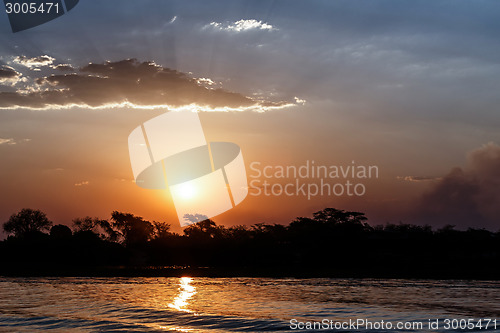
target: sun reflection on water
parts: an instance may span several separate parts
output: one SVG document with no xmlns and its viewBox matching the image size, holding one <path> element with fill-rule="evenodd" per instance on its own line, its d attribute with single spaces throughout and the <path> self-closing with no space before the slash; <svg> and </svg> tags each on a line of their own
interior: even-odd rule
<svg viewBox="0 0 500 333">
<path fill-rule="evenodd" d="M 188 301 L 195 293 L 196 295 L 195 287 L 191 285 L 193 279 L 188 277 L 181 277 L 179 281 L 179 293 L 172 303 L 168 304 L 168 306 L 177 310 L 187 312 L 194 312 L 186 308 L 188 305 Z"/>
</svg>

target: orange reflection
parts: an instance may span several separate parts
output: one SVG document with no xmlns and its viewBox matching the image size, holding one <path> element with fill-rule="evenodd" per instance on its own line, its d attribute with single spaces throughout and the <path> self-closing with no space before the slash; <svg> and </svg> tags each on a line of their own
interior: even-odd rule
<svg viewBox="0 0 500 333">
<path fill-rule="evenodd" d="M 188 300 L 195 294 L 196 294 L 195 287 L 189 284 L 192 282 L 192 278 L 186 277 L 181 277 L 179 283 L 179 294 L 174 300 L 172 304 L 171 302 L 168 306 L 177 310 L 187 312 L 193 312 L 186 308 L 188 304 Z"/>
</svg>

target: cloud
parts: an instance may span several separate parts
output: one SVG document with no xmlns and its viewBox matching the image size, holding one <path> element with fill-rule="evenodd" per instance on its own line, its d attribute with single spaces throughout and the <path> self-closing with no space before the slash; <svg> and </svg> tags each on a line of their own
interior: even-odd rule
<svg viewBox="0 0 500 333">
<path fill-rule="evenodd" d="M 75 183 L 74 186 L 76 186 L 76 187 L 89 185 L 89 181 L 81 181 L 83 182 Z"/>
<path fill-rule="evenodd" d="M 453 169 L 420 198 L 417 207 L 417 215 L 420 220 L 427 223 L 431 222 L 445 224 L 452 224 L 461 227 L 484 227 L 496 230 L 500 229 L 500 146 L 493 143 L 489 143 L 467 154 L 467 167 L 463 169 L 458 167 Z"/>
<path fill-rule="evenodd" d="M 217 22 L 212 22 L 204 27 L 204 29 L 210 28 L 216 30 L 235 32 L 239 32 L 253 30 L 279 30 L 267 23 L 263 23 L 262 21 L 258 21 L 254 19 L 250 19 L 246 20 L 242 19 L 233 23 L 227 23 L 225 24 Z"/>
<path fill-rule="evenodd" d="M 25 139 L 17 140 L 17 141 L 12 138 L 0 138 L 0 145 L 6 144 L 9 145 L 14 145 L 19 143 L 28 142 L 32 140 L 30 139 Z"/>
<path fill-rule="evenodd" d="M 251 110 L 262 111 L 296 105 L 292 102 L 257 100 L 241 94 L 207 86 L 207 79 L 201 80 L 192 78 L 181 72 L 160 66 L 152 62 L 140 62 L 135 59 L 128 59 L 120 61 L 97 64 L 91 63 L 79 69 L 79 71 L 65 74 L 55 74 L 35 79 L 36 89 L 20 89 L 15 92 L 0 92 L 0 108 L 8 109 L 19 108 L 41 109 L 54 108 L 64 108 L 76 106 L 94 108 L 126 106 L 140 108 L 190 108 L 211 111 L 236 111 Z"/>
<path fill-rule="evenodd" d="M 409 182 L 424 182 L 440 180 L 443 178 L 439 177 L 434 177 L 416 176 L 397 176 L 396 179 Z"/>
<path fill-rule="evenodd" d="M 38 57 L 29 58 L 25 56 L 21 55 L 14 58 L 14 62 L 27 67 L 30 68 L 36 68 L 50 65 L 54 62 L 55 58 L 53 58 L 47 55 L 38 56 Z"/>
<path fill-rule="evenodd" d="M 21 74 L 14 70 L 15 69 L 9 66 L 1 65 L 0 68 L 0 82 L 3 82 L 9 80 L 17 80 L 21 75 Z"/>
<path fill-rule="evenodd" d="M 301 104 L 302 105 L 306 104 L 307 101 L 304 99 L 298 98 L 300 97 L 295 96 L 294 99 L 297 104 Z"/>
<path fill-rule="evenodd" d="M 62 71 L 74 71 L 74 69 L 71 65 L 67 64 L 59 64 L 57 65 L 51 65 L 50 67 L 57 70 Z"/>
<path fill-rule="evenodd" d="M 14 140 L 11 138 L 6 139 L 2 138 L 0 138 L 0 145 L 5 144 L 15 144 Z"/>
<path fill-rule="evenodd" d="M 22 82 L 27 82 L 27 78 L 22 76 L 22 74 L 18 72 L 13 68 L 9 66 L 4 65 L 0 65 L 0 87 L 4 87 L 8 86 L 13 87 Z"/>
<path fill-rule="evenodd" d="M 212 80 L 209 78 L 197 78 L 196 81 L 198 84 L 210 86 L 216 85 L 216 83 Z"/>
</svg>

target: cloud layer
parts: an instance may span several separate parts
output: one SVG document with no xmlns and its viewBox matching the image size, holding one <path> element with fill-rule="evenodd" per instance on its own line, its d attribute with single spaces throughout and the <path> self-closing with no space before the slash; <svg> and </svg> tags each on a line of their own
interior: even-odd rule
<svg viewBox="0 0 500 333">
<path fill-rule="evenodd" d="M 15 92 L 0 92 L 0 108 L 29 108 L 33 109 L 56 108 L 79 106 L 95 108 L 103 107 L 126 106 L 150 108 L 161 107 L 178 108 L 190 106 L 208 110 L 243 110 L 252 109 L 262 111 L 272 108 L 278 108 L 293 105 L 293 103 L 280 102 L 260 101 L 248 97 L 238 93 L 231 92 L 218 88 L 213 88 L 198 79 L 194 79 L 181 72 L 160 66 L 152 62 L 140 62 L 135 59 L 128 59 L 120 61 L 97 64 L 91 63 L 75 71 L 68 65 L 51 66 L 54 69 L 68 71 L 68 73 L 52 75 L 36 78 L 31 89 L 23 90 L 19 89 Z M 14 61 L 28 67 L 37 66 L 50 66 L 55 59 L 47 56 L 32 58 L 21 57 L 17 57 Z M 0 75 L 7 77 L 15 77 L 16 73 L 12 68 L 3 66 Z"/>
</svg>

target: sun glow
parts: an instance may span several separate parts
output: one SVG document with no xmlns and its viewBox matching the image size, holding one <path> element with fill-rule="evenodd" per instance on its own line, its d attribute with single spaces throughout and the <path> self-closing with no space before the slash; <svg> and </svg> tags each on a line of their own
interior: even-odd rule
<svg viewBox="0 0 500 333">
<path fill-rule="evenodd" d="M 177 190 L 178 193 L 182 198 L 187 200 L 195 197 L 197 193 L 197 190 L 195 186 L 189 182 L 185 182 L 187 183 L 181 185 Z"/>
<path fill-rule="evenodd" d="M 168 306 L 177 310 L 187 312 L 193 312 L 186 308 L 188 304 L 188 300 L 195 294 L 196 294 L 195 287 L 190 284 L 192 282 L 192 278 L 186 277 L 181 277 L 179 283 L 179 292 L 178 296 L 174 300 L 172 304 L 171 302 Z"/>
</svg>

